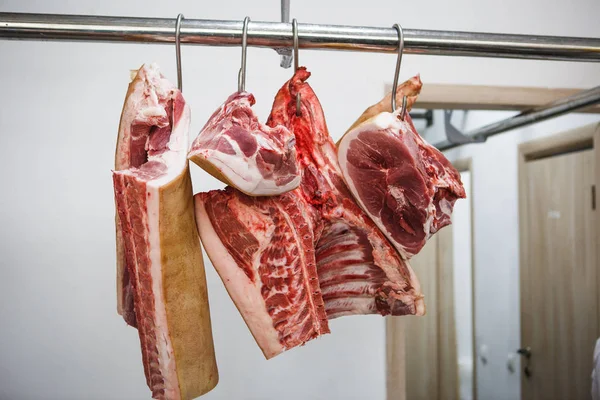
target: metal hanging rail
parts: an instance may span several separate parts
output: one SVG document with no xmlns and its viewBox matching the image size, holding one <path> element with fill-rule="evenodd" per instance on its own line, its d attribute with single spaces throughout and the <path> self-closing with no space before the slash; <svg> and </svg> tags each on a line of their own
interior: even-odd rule
<svg viewBox="0 0 600 400">
<path fill-rule="evenodd" d="M 404 29 L 405 52 L 414 54 L 532 59 L 595 62 L 600 62 L 600 39 L 567 37 L 502 34 Z M 0 39 L 153 43 L 174 43 L 176 18 L 151 18 L 14 13 L 0 13 Z M 305 49 L 317 49 L 395 53 L 398 43 L 397 31 L 392 28 L 305 24 L 298 25 L 299 47 Z M 182 21 L 180 36 L 182 44 L 194 44 L 218 46 L 235 46 L 241 43 L 243 21 L 186 19 Z M 248 45 L 275 48 L 290 47 L 292 43 L 292 27 L 290 23 L 251 21 L 248 27 Z"/>
<path fill-rule="evenodd" d="M 506 58 L 590 62 L 600 62 L 600 38 L 588 38 L 523 35 L 404 29 L 404 52 L 411 54 Z M 151 18 L 107 16 L 15 13 L 0 13 L 0 39 L 9 39 L 43 41 L 87 41 L 171 44 L 175 42 L 176 18 Z M 395 28 L 386 28 L 333 25 L 298 24 L 298 48 L 371 52 L 396 53 L 398 46 L 398 35 Z M 600 102 L 600 86 L 547 105 L 535 108 L 508 119 L 478 129 L 468 135 L 481 141 L 500 133 L 557 116 Z M 181 22 L 179 39 L 182 44 L 192 44 L 216 46 L 236 46 L 242 43 L 243 21 L 186 19 Z M 250 21 L 247 31 L 247 45 L 279 49 L 290 47 L 293 41 L 292 23 Z M 462 144 L 445 141 L 435 145 L 442 150 L 452 149 Z"/>
<path fill-rule="evenodd" d="M 504 120 L 490 124 L 466 134 L 466 136 L 471 137 L 480 143 L 484 142 L 489 137 L 514 129 L 539 122 L 571 112 L 600 102 L 600 86 L 579 92 L 574 95 L 558 100 L 546 105 L 536 107 Z M 449 141 L 444 141 L 433 145 L 442 151 L 458 147 L 467 143 L 453 143 Z"/>
</svg>

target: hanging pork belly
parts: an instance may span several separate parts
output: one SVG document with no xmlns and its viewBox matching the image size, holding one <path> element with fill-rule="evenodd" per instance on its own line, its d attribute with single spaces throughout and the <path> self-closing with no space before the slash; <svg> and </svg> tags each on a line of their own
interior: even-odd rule
<svg viewBox="0 0 600 400">
<path fill-rule="evenodd" d="M 272 127 L 283 125 L 293 133 L 302 180 L 298 188 L 282 195 L 270 197 L 251 197 L 231 187 L 197 194 L 195 198 L 198 229 L 207 253 L 266 358 L 270 358 L 282 352 L 329 332 L 328 319 L 350 314 L 419 315 L 424 314 L 424 304 L 418 281 L 407 262 L 403 261 L 378 228 L 354 201 L 343 181 L 337 161 L 335 146 L 329 135 L 320 103 L 306 80 L 311 74 L 302 68 L 278 91 L 267 125 Z M 296 96 L 301 95 L 301 116 L 296 116 Z"/>
<path fill-rule="evenodd" d="M 195 224 L 191 180 L 186 157 L 190 119 L 190 112 L 180 92 L 161 75 L 156 65 L 143 65 L 129 86 L 120 122 L 113 176 L 117 212 L 118 290 L 118 310 L 129 324 L 138 327 L 143 363 L 147 383 L 155 399 L 192 399 L 210 391 L 218 382 L 202 254 Z"/>
<path fill-rule="evenodd" d="M 441 152 L 426 142 L 417 132 L 408 113 L 402 120 L 399 109 L 392 113 L 383 111 L 390 98 L 386 98 L 386 103 L 381 103 L 369 109 L 338 142 L 338 160 L 345 182 L 360 206 L 372 219 L 405 259 L 417 254 L 430 236 L 451 222 L 451 215 L 455 200 L 466 197 L 459 173 Z M 398 96 L 408 95 L 407 109 L 414 102 L 421 89 L 421 80 L 416 76 L 398 87 Z"/>
</svg>

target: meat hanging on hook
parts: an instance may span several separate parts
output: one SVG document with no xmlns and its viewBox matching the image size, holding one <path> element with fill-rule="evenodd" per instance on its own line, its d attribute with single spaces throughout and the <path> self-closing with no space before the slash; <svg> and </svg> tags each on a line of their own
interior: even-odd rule
<svg viewBox="0 0 600 400">
<path fill-rule="evenodd" d="M 407 260 L 419 252 L 429 238 L 440 229 L 451 223 L 451 214 L 456 200 L 465 197 L 465 192 L 458 172 L 442 153 L 425 141 L 417 132 L 407 111 L 414 104 L 423 84 L 418 75 L 399 86 L 398 81 L 404 42 L 402 29 L 397 23 L 394 27 L 398 33 L 398 55 L 391 97 L 391 112 L 384 111 L 378 104 L 369 108 L 338 142 L 338 159 L 345 182 L 362 209 L 367 213 L 394 246 L 402 257 Z M 395 109 L 399 89 L 402 96 L 402 109 Z M 375 114 L 370 112 L 374 110 L 381 110 Z"/>
<path fill-rule="evenodd" d="M 354 201 L 343 182 L 336 158 L 335 146 L 329 134 L 321 105 L 307 80 L 311 74 L 303 67 L 299 67 L 293 77 L 285 83 L 277 94 L 267 124 L 271 126 L 284 125 L 296 136 L 297 155 L 300 161 L 302 179 L 299 188 L 280 196 L 249 197 L 232 188 L 195 194 L 197 227 L 208 254 L 228 291 L 266 358 L 271 358 L 284 351 L 303 344 L 329 332 L 328 320 L 351 314 L 424 315 L 425 309 L 419 283 L 408 263 L 403 260 L 376 226 Z M 301 93 L 304 106 L 301 117 L 295 116 L 296 93 Z"/>
<path fill-rule="evenodd" d="M 245 85 L 247 58 L 247 37 L 250 18 L 245 17 L 242 30 L 242 52 L 241 65 L 238 75 L 238 91 L 230 96 L 214 113 L 195 139 L 188 154 L 188 158 L 216 178 L 251 196 L 269 196 L 281 194 L 294 189 L 300 184 L 299 166 L 297 161 L 294 135 L 285 127 L 279 125 L 271 127 L 261 123 L 251 108 L 256 102 L 252 94 L 245 91 Z"/>
<path fill-rule="evenodd" d="M 118 310 L 128 323 L 138 329 L 142 360 L 147 383 L 155 399 L 190 400 L 212 390 L 218 382 L 218 372 L 215 358 L 203 257 L 196 229 L 192 200 L 193 189 L 186 154 L 190 121 L 190 110 L 180 91 L 161 74 L 157 65 L 151 64 L 140 67 L 128 88 L 119 126 L 113 176 L 116 209 Z"/>
</svg>

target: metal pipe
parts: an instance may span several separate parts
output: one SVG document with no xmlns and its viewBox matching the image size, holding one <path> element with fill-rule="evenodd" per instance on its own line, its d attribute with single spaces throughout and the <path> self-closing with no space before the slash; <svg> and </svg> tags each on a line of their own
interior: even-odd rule
<svg viewBox="0 0 600 400">
<path fill-rule="evenodd" d="M 509 118 L 485 126 L 465 134 L 484 141 L 489 137 L 514 129 L 539 122 L 571 112 L 600 102 L 600 86 L 579 92 L 574 95 L 555 101 L 546 105 L 536 107 Z M 441 151 L 461 146 L 461 144 L 453 143 L 446 140 L 433 145 Z"/>
<path fill-rule="evenodd" d="M 281 22 L 289 22 L 290 20 L 290 0 L 281 0 Z"/>
<path fill-rule="evenodd" d="M 600 62 L 600 38 L 586 38 L 480 33 L 405 29 L 405 52 L 415 54 L 533 59 Z M 0 13 L 0 39 L 158 43 L 174 43 L 176 18 L 151 18 L 15 13 Z M 303 24 L 299 25 L 299 46 L 303 49 L 318 49 L 393 53 L 397 50 L 398 41 L 397 32 L 391 27 L 384 28 L 352 26 Z M 221 46 L 240 46 L 243 21 L 237 21 L 185 19 L 181 26 L 181 43 Z M 252 21 L 248 28 L 248 45 L 275 48 L 290 47 L 292 42 L 292 28 L 290 23 Z"/>
</svg>

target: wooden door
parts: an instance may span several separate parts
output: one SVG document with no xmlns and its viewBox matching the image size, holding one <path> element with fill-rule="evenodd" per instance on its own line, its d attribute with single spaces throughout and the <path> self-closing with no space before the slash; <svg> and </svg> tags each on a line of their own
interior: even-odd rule
<svg viewBox="0 0 600 400">
<path fill-rule="evenodd" d="M 597 221 L 593 203 L 594 167 L 594 150 L 581 151 L 525 162 L 521 179 L 522 201 L 522 231 L 521 296 L 522 348 L 531 348 L 531 358 L 522 357 L 522 400 L 576 399 L 590 399 L 592 358 L 595 341 L 600 335 L 599 327 L 598 286 Z"/>
<path fill-rule="evenodd" d="M 450 400 L 458 398 L 458 367 L 457 363 L 453 292 L 452 265 L 452 227 L 446 227 L 433 236 L 419 253 L 409 260 L 420 281 L 422 290 L 425 296 L 426 315 L 421 317 L 410 316 L 402 317 L 388 317 L 386 329 L 387 339 L 387 384 L 388 400 L 435 400 L 439 399 Z"/>
</svg>

